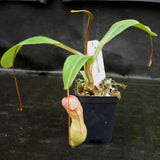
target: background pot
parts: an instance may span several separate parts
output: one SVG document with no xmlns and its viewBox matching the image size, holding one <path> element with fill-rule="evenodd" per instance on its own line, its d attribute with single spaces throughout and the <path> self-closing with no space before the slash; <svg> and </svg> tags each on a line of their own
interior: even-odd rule
<svg viewBox="0 0 160 160">
<path fill-rule="evenodd" d="M 84 114 L 84 120 L 88 131 L 87 136 L 86 142 L 110 142 L 112 138 L 112 134 L 114 123 L 116 109 L 118 101 L 118 98 L 116 97 L 109 97 L 91 96 L 77 96 L 79 99 L 82 105 Z"/>
</svg>

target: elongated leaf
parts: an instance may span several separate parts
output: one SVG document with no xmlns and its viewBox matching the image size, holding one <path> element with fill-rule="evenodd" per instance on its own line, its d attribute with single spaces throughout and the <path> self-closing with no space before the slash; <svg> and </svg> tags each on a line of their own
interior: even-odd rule
<svg viewBox="0 0 160 160">
<path fill-rule="evenodd" d="M 1 66 L 5 68 L 9 68 L 13 66 L 14 62 L 14 60 L 18 52 L 22 47 L 24 45 L 41 44 L 47 44 L 57 46 L 57 47 L 62 48 L 76 55 L 82 55 L 82 53 L 63 44 L 62 43 L 47 37 L 41 36 L 35 36 L 37 37 L 32 37 L 25 40 L 19 43 L 8 50 L 4 53 L 1 59 Z"/>
<path fill-rule="evenodd" d="M 116 36 L 126 29 L 132 26 L 135 27 L 139 28 L 139 29 L 143 30 L 149 34 L 151 36 L 157 36 L 157 34 L 151 31 L 151 29 L 149 27 L 142 24 L 136 20 L 131 19 L 125 20 L 124 20 L 114 23 L 102 39 L 96 49 L 94 53 L 94 62 L 97 57 L 100 51 L 106 43 L 107 43 Z"/>
<path fill-rule="evenodd" d="M 76 76 L 82 67 L 85 63 L 86 62 L 91 58 L 91 56 L 77 55 L 72 55 L 68 57 L 65 62 L 63 68 L 63 77 L 64 89 L 66 89 L 70 88 L 70 87 L 72 84 Z"/>
</svg>

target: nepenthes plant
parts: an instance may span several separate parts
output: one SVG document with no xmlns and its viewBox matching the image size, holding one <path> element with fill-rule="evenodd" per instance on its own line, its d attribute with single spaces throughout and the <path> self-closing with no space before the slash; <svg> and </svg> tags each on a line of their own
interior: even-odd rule
<svg viewBox="0 0 160 160">
<path fill-rule="evenodd" d="M 144 25 L 138 21 L 133 19 L 128 19 L 116 22 L 109 29 L 104 36 L 100 41 L 93 55 L 88 57 L 87 52 L 87 46 L 90 26 L 93 19 L 93 16 L 91 12 L 87 10 L 71 10 L 71 13 L 82 12 L 88 15 L 88 19 L 85 42 L 84 49 L 84 53 L 74 49 L 60 42 L 50 38 L 43 36 L 37 36 L 29 38 L 19 43 L 12 47 L 4 53 L 1 59 L 1 66 L 5 68 L 13 68 L 13 69 L 17 91 L 20 103 L 19 111 L 22 111 L 22 107 L 20 95 L 17 83 L 15 71 L 14 66 L 14 62 L 17 54 L 22 47 L 26 45 L 43 44 L 53 45 L 68 51 L 74 55 L 68 56 L 64 64 L 63 69 L 63 76 L 64 90 L 67 90 L 67 97 L 62 100 L 62 104 L 68 113 L 69 117 L 68 119 L 69 123 L 69 145 L 74 146 L 81 144 L 85 139 L 87 132 L 83 119 L 83 111 L 80 103 L 78 99 L 69 94 L 69 89 L 73 83 L 79 71 L 80 71 L 83 66 L 85 70 L 81 72 L 85 80 L 81 83 L 92 92 L 92 95 L 96 95 L 99 89 L 95 85 L 94 87 L 94 82 L 92 73 L 92 69 L 95 61 L 100 52 L 104 46 L 106 44 L 116 36 L 125 30 L 130 27 L 135 27 L 142 30 L 146 32 L 149 36 L 151 47 L 151 52 L 148 64 L 148 67 L 150 67 L 152 63 L 153 48 L 152 41 L 152 36 L 157 36 L 157 34 L 151 31 L 151 30 L 148 26 Z M 127 86 L 114 82 L 113 85 L 120 85 L 123 89 Z M 70 128 L 70 114 L 72 123 Z M 75 136 L 78 135 L 80 136 Z"/>
</svg>

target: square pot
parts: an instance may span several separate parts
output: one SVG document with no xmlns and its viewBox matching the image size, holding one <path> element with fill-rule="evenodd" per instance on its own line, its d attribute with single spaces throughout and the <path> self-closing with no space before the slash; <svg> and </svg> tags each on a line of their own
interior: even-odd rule
<svg viewBox="0 0 160 160">
<path fill-rule="evenodd" d="M 87 129 L 87 135 L 86 142 L 101 142 L 108 143 L 110 142 L 112 138 L 112 134 L 114 123 L 116 109 L 117 107 L 118 99 L 117 97 L 95 96 L 77 96 L 82 104 L 84 116 L 84 121 L 86 125 Z"/>
</svg>

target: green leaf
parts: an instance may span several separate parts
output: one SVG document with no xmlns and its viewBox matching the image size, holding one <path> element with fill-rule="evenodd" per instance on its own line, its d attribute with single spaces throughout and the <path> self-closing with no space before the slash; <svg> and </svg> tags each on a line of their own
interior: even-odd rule
<svg viewBox="0 0 160 160">
<path fill-rule="evenodd" d="M 25 40 L 19 43 L 8 50 L 4 53 L 1 59 L 1 66 L 5 68 L 9 68 L 13 66 L 15 58 L 18 52 L 23 46 L 24 45 L 42 44 L 46 44 L 53 45 L 66 50 L 76 55 L 82 55 L 82 53 L 65 45 L 62 43 L 47 37 L 41 36 L 35 36 L 37 37 L 32 37 Z"/>
<path fill-rule="evenodd" d="M 76 76 L 82 67 L 85 63 L 86 62 L 91 58 L 91 56 L 77 55 L 72 55 L 68 57 L 65 62 L 63 68 L 63 77 L 64 89 L 66 89 L 70 88 Z"/>
<path fill-rule="evenodd" d="M 88 82 L 88 79 L 86 75 L 85 71 L 80 71 L 80 72 L 82 75 L 85 81 Z"/>
<path fill-rule="evenodd" d="M 128 20 L 124 20 L 114 23 L 102 39 L 96 49 L 94 53 L 94 62 L 97 57 L 100 51 L 106 43 L 107 43 L 116 36 L 126 29 L 132 26 L 135 27 L 136 27 L 143 30 L 149 34 L 149 35 L 153 36 L 157 36 L 157 34 L 151 31 L 151 29 L 149 27 L 142 24 L 136 20 L 130 19 L 126 19 Z"/>
</svg>

